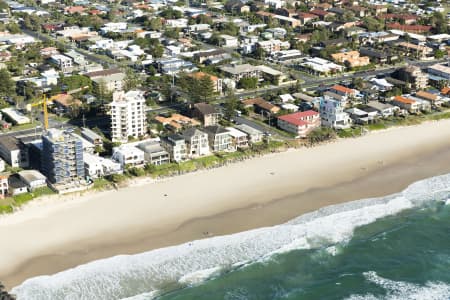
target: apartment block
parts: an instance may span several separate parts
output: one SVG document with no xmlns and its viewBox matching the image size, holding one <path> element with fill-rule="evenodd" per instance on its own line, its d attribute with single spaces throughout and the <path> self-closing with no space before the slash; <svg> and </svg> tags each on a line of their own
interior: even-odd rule
<svg viewBox="0 0 450 300">
<path fill-rule="evenodd" d="M 113 142 L 127 142 L 129 137 L 138 138 L 144 136 L 146 133 L 146 123 L 145 100 L 142 91 L 133 90 L 126 93 L 122 91 L 113 93 L 113 102 L 110 103 L 112 129 L 111 133 Z"/>
<path fill-rule="evenodd" d="M 42 137 L 42 171 L 43 173 L 51 183 L 69 183 L 83 178 L 85 175 L 83 156 L 83 148 L 82 141 L 69 131 L 64 131 L 56 129 L 49 129 Z"/>
</svg>

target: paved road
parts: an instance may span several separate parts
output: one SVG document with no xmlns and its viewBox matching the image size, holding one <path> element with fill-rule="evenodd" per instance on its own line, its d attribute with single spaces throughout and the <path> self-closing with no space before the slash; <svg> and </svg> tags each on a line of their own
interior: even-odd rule
<svg viewBox="0 0 450 300">
<path fill-rule="evenodd" d="M 59 41 L 44 34 L 39 33 L 23 28 L 21 29 L 24 33 L 44 42 L 47 41 L 55 42 L 57 46 L 66 49 L 72 49 L 78 53 L 84 55 L 87 59 L 87 60 L 100 64 L 106 64 L 110 66 L 110 67 L 114 67 L 115 66 L 111 64 L 111 61 L 106 58 L 103 59 L 97 56 L 90 54 L 86 51 L 78 49 L 79 48 L 74 47 L 69 43 L 65 43 L 61 41 Z"/>
</svg>

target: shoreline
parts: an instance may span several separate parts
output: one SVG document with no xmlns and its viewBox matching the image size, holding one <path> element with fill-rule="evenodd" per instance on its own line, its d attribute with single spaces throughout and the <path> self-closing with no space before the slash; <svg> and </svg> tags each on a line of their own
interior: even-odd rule
<svg viewBox="0 0 450 300">
<path fill-rule="evenodd" d="M 27 205 L 23 210 L 0 219 L 0 233 L 9 247 L 1 251 L 5 258 L 0 265 L 0 279 L 9 289 L 27 278 L 41 274 L 51 274 L 93 260 L 120 254 L 137 253 L 206 237 L 203 233 L 207 232 L 213 235 L 222 235 L 285 222 L 299 215 L 326 206 L 364 198 L 381 196 L 398 192 L 414 181 L 450 172 L 450 145 L 450 120 L 417 125 L 373 132 L 363 137 L 348 139 L 315 147 L 290 150 L 280 153 L 266 155 L 215 169 L 196 172 L 164 179 L 149 183 L 142 183 L 114 191 L 90 193 L 75 200 L 51 201 Z M 26 237 L 41 238 L 27 241 Z M 124 205 L 111 208 L 107 205 Z M 136 180 L 148 181 L 149 177 Z M 240 178 L 236 182 L 229 178 Z"/>
</svg>

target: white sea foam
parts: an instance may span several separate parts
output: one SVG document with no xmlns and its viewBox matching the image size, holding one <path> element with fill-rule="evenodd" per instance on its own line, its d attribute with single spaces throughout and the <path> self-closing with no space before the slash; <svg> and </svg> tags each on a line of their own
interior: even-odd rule
<svg viewBox="0 0 450 300">
<path fill-rule="evenodd" d="M 442 300 L 450 298 L 450 285 L 440 282 L 428 282 L 423 286 L 416 284 L 406 282 L 390 280 L 380 276 L 373 271 L 364 273 L 365 279 L 381 287 L 386 290 L 386 295 L 378 297 L 372 294 L 362 295 L 353 295 L 346 300 L 377 300 L 381 299 L 386 300 Z"/>
<path fill-rule="evenodd" d="M 122 255 L 96 261 L 49 276 L 40 276 L 29 279 L 12 290 L 19 300 L 34 300 L 107 299 L 111 300 L 127 298 L 158 290 L 164 290 L 168 285 L 197 283 L 215 274 L 217 268 L 224 269 L 232 268 L 245 262 L 252 262 L 266 259 L 274 254 L 299 249 L 321 247 L 347 241 L 352 237 L 355 228 L 371 223 L 382 217 L 396 214 L 404 210 L 422 204 L 425 199 L 447 200 L 450 195 L 450 174 L 414 183 L 401 193 L 381 198 L 367 199 L 323 208 L 317 211 L 303 215 L 282 225 L 257 229 L 226 236 L 214 237 L 134 255 Z"/>
<path fill-rule="evenodd" d="M 198 271 L 187 274 L 183 276 L 179 279 L 179 283 L 187 285 L 195 285 L 200 283 L 207 279 L 219 274 L 220 274 L 221 268 L 219 267 L 214 267 L 216 268 L 212 268 Z"/>
</svg>

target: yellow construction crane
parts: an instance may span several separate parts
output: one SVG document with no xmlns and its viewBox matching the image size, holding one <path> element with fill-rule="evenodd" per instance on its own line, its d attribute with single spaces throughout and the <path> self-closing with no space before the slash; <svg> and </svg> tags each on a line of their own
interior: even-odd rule
<svg viewBox="0 0 450 300">
<path fill-rule="evenodd" d="M 43 99 L 34 103 L 30 104 L 27 105 L 27 110 L 30 111 L 32 107 L 36 107 L 42 105 L 42 108 L 44 120 L 44 129 L 47 131 L 49 127 L 48 120 L 48 114 L 47 105 L 50 101 L 44 93 L 42 98 Z"/>
<path fill-rule="evenodd" d="M 30 111 L 32 107 L 42 106 L 43 115 L 44 121 L 44 130 L 47 131 L 49 127 L 48 116 L 48 109 L 47 105 L 50 103 L 51 104 L 54 99 L 58 98 L 58 95 L 53 96 L 49 98 L 44 94 L 41 100 L 34 103 L 30 104 L 27 105 L 27 110 Z M 89 88 L 89 86 L 85 86 L 77 89 L 72 90 L 65 93 L 69 95 L 72 94 L 79 92 L 85 89 Z"/>
</svg>

